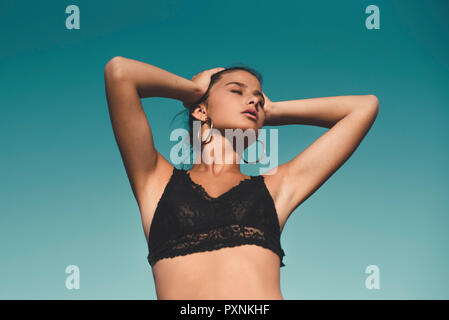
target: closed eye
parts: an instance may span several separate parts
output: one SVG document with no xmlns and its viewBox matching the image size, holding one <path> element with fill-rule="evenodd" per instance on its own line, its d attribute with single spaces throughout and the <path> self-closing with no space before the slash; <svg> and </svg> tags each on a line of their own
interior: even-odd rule
<svg viewBox="0 0 449 320">
<path fill-rule="evenodd" d="M 231 92 L 235 92 L 240 94 L 241 96 L 242 92 L 241 91 L 235 90 L 231 90 Z M 258 104 L 259 104 L 259 107 L 260 105 L 263 109 L 264 105 L 260 100 Z"/>
</svg>

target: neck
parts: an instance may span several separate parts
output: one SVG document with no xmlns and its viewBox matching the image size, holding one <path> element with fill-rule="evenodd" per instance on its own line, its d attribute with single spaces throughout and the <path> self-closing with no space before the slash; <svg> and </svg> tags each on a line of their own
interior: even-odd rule
<svg viewBox="0 0 449 320">
<path fill-rule="evenodd" d="M 195 159 L 194 164 L 191 170 L 196 171 L 203 171 L 210 172 L 214 174 L 223 173 L 234 173 L 241 174 L 240 165 L 241 155 L 246 147 L 243 143 L 240 148 L 236 148 L 235 144 L 220 133 L 215 131 L 212 135 L 209 142 L 202 145 L 201 152 L 198 152 Z"/>
</svg>

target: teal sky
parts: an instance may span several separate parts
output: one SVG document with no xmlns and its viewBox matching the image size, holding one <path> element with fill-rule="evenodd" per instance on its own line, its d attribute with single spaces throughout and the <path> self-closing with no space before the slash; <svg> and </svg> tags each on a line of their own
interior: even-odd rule
<svg viewBox="0 0 449 320">
<path fill-rule="evenodd" d="M 317 191 L 290 216 L 281 238 L 286 266 L 281 269 L 281 289 L 285 299 L 449 299 L 448 137 L 449 102 L 449 1 L 386 0 L 304 1 L 75 1 L 7 1 L 0 2 L 0 107 L 0 178 L 0 299 L 156 299 L 153 276 L 146 258 L 148 253 L 138 207 L 131 190 L 111 127 L 106 101 L 103 74 L 105 63 L 114 56 L 123 56 L 152 64 L 188 79 L 205 69 L 242 63 L 259 71 L 264 77 L 263 91 L 274 101 L 330 96 L 376 94 L 381 104 L 376 122 L 351 158 Z M 162 98 L 151 98 L 142 100 L 159 151 L 168 159 L 171 146 L 169 122 L 183 107 L 179 101 Z M 327 130 L 319 127 L 291 125 L 279 127 L 279 163 L 288 162 Z M 74 3 L 80 7 L 80 30 L 67 30 L 65 7 Z M 372 3 L 380 8 L 380 30 L 367 30 L 365 8 Z M 65 267 L 76 264 L 80 269 L 80 290 L 67 290 Z M 380 290 L 367 290 L 365 268 L 376 264 L 380 270 Z M 243 173 L 254 174 L 257 167 L 242 166 Z"/>
</svg>

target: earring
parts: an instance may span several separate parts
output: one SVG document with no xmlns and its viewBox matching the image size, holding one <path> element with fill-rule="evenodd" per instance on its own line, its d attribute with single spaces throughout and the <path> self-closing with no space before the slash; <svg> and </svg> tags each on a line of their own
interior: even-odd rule
<svg viewBox="0 0 449 320">
<path fill-rule="evenodd" d="M 210 142 L 212 130 L 213 128 L 213 123 L 211 118 L 208 118 L 209 121 L 210 119 L 210 125 L 211 127 L 208 134 L 207 138 L 203 141 L 200 136 L 201 132 L 201 127 L 200 130 L 198 130 L 198 140 L 202 142 L 200 143 L 203 144 Z"/>
<path fill-rule="evenodd" d="M 265 145 L 261 140 L 257 139 L 256 142 L 259 142 L 263 144 L 263 148 L 264 148 L 262 157 L 256 161 L 254 162 L 250 162 L 246 161 L 243 157 L 243 154 L 242 157 L 243 161 L 248 164 L 255 164 L 259 162 L 261 160 L 262 160 L 265 155 L 266 150 Z"/>
</svg>

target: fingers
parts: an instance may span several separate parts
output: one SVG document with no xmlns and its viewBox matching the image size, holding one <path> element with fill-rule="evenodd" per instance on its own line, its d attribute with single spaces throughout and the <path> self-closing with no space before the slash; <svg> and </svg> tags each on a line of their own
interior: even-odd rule
<svg viewBox="0 0 449 320">
<path fill-rule="evenodd" d="M 197 76 L 203 73 L 216 73 L 220 71 L 227 69 L 223 67 L 216 67 L 218 68 L 214 68 L 206 70 L 205 70 L 201 72 L 194 76 Z"/>
<path fill-rule="evenodd" d="M 193 80 L 201 77 L 202 75 L 211 74 L 217 73 L 226 69 L 227 68 L 221 67 L 216 67 L 218 68 L 208 69 L 210 70 L 205 70 L 197 74 L 190 79 Z"/>
<path fill-rule="evenodd" d="M 219 72 L 226 69 L 223 67 L 218 67 L 216 68 L 210 69 L 209 71 L 216 73 L 217 72 Z"/>
</svg>

